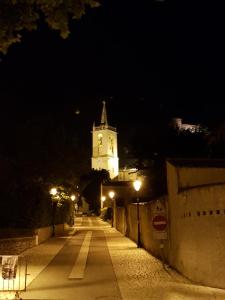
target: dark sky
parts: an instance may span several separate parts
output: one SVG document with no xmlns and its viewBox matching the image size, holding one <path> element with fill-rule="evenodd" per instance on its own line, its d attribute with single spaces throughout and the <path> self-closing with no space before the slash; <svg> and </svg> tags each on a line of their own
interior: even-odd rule
<svg viewBox="0 0 225 300">
<path fill-rule="evenodd" d="M 0 96 L 4 115 L 7 120 L 27 117 L 33 114 L 41 115 L 50 112 L 61 113 L 65 118 L 72 115 L 77 118 L 74 112 L 79 107 L 82 126 L 87 126 L 88 132 L 92 123 L 100 118 L 101 102 L 106 96 L 108 110 L 111 123 L 122 130 L 134 122 L 140 122 L 148 124 L 149 120 L 156 120 L 160 122 L 164 116 L 169 117 L 179 116 L 184 118 L 186 122 L 202 122 L 209 126 L 224 119 L 224 79 L 225 56 L 224 35 L 225 21 L 222 9 L 214 4 L 201 3 L 197 4 L 191 1 L 154 1 L 104 0 L 100 8 L 89 10 L 82 20 L 71 24 L 71 36 L 66 40 L 62 40 L 57 33 L 49 30 L 42 24 L 36 32 L 25 33 L 22 43 L 12 46 L 7 55 L 1 57 L 0 70 Z"/>
</svg>

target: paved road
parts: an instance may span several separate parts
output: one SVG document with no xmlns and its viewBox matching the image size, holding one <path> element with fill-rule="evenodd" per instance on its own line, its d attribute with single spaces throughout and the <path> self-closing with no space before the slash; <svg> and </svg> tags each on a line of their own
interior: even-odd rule
<svg viewBox="0 0 225 300">
<path fill-rule="evenodd" d="M 95 217 L 91 218 L 86 217 L 82 218 L 77 218 L 75 226 L 76 232 L 72 237 L 54 238 L 34 248 L 28 250 L 24 253 L 27 257 L 29 261 L 28 270 L 31 275 L 28 277 L 28 291 L 21 294 L 23 299 L 48 299 L 52 300 L 61 299 L 66 300 L 70 299 L 81 300 L 114 300 L 118 299 L 129 300 L 225 300 L 225 291 L 218 289 L 206 287 L 194 284 L 168 267 L 165 269 L 160 261 L 152 256 L 143 249 L 137 248 L 135 243 L 123 236 L 108 224 Z M 76 276 L 81 278 L 75 279 Z"/>
<path fill-rule="evenodd" d="M 23 294 L 23 299 L 78 299 L 82 300 L 105 299 L 122 299 L 117 282 L 110 255 L 108 249 L 104 232 L 104 227 L 102 223 L 95 218 L 89 218 L 83 218 L 81 226 L 75 226 L 78 228 L 74 235 L 69 239 L 62 248 L 43 271 L 36 277 L 28 287 L 27 292 Z M 84 270 L 84 274 L 83 278 L 73 278 L 76 273 L 76 269 L 83 266 Z M 90 244 L 82 246 L 86 236 L 91 233 Z M 82 259 L 82 253 L 84 257 L 85 248 L 86 248 L 87 260 Z M 73 271 L 72 278 L 69 278 L 72 270 Z"/>
</svg>

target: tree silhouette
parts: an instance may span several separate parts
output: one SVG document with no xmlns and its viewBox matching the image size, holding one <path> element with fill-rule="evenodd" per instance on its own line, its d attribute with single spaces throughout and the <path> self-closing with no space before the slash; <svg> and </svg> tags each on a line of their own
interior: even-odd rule
<svg viewBox="0 0 225 300">
<path fill-rule="evenodd" d="M 89 205 L 91 211 L 92 210 L 97 214 L 99 214 L 100 208 L 100 193 L 101 183 L 105 183 L 109 181 L 110 179 L 109 173 L 107 170 L 103 169 L 104 170 L 93 170 L 89 173 L 81 177 L 81 180 L 83 183 L 84 188 L 83 189 L 82 194 L 86 199 Z"/>
<path fill-rule="evenodd" d="M 55 0 L 1 0 L 0 7 L 0 52 L 6 53 L 9 47 L 14 43 L 21 41 L 22 34 L 24 29 L 29 31 L 37 29 L 39 19 L 45 20 L 45 21 L 51 29 L 59 31 L 62 38 L 67 38 L 70 32 L 69 25 L 70 20 L 75 19 L 80 19 L 85 13 L 87 7 L 95 7 L 99 6 L 99 2 L 95 0 L 62 0 L 64 1 Z"/>
</svg>

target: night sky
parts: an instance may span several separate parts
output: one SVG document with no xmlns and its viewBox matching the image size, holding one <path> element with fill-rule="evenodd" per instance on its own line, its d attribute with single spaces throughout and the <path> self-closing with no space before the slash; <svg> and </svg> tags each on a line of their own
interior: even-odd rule
<svg viewBox="0 0 225 300">
<path fill-rule="evenodd" d="M 71 36 L 63 41 L 57 33 L 47 29 L 47 26 L 41 23 L 38 30 L 31 33 L 25 33 L 22 43 L 12 46 L 6 56 L 1 55 L 0 70 L 0 90 L 2 118 L 2 125 L 48 114 L 55 114 L 61 119 L 73 118 L 78 120 L 79 127 L 89 139 L 93 121 L 99 122 L 102 105 L 102 100 L 106 99 L 110 125 L 117 126 L 119 132 L 125 136 L 129 128 L 137 125 L 150 126 L 156 122 L 161 122 L 162 118 L 183 117 L 185 122 L 201 123 L 212 127 L 220 123 L 224 118 L 224 100 L 225 96 L 224 81 L 225 54 L 224 37 L 225 20 L 221 8 L 206 3 L 193 4 L 189 1 L 179 1 L 179 4 L 172 1 L 144 1 L 110 0 L 102 2 L 101 8 L 90 9 L 82 19 L 71 24 Z M 75 114 L 78 109 L 81 114 Z"/>
</svg>

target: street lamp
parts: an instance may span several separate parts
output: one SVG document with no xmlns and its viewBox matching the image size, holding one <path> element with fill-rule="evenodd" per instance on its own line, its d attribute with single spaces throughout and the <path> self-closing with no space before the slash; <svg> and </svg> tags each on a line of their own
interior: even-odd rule
<svg viewBox="0 0 225 300">
<path fill-rule="evenodd" d="M 70 197 L 73 202 L 76 198 L 76 196 L 75 195 L 71 195 L 71 197 Z"/>
<path fill-rule="evenodd" d="M 51 188 L 50 193 L 51 195 L 55 196 L 57 193 L 57 189 L 55 188 Z"/>
<path fill-rule="evenodd" d="M 115 192 L 114 191 L 110 191 L 109 194 L 109 196 L 111 200 L 112 214 L 112 224 L 111 222 L 113 228 L 113 222 L 114 224 L 113 220 L 114 222 L 114 203 L 113 199 L 114 201 Z"/>
<path fill-rule="evenodd" d="M 70 197 L 71 201 L 72 199 L 73 207 L 73 216 L 72 217 L 73 219 L 71 223 L 73 224 L 71 225 L 74 225 L 75 213 L 76 209 L 75 208 L 76 203 L 75 205 L 75 201 L 76 197 L 73 193 Z"/>
<path fill-rule="evenodd" d="M 57 203 L 58 200 L 56 200 L 60 197 L 57 194 L 58 192 L 56 188 L 51 188 L 51 190 L 49 192 L 52 197 L 52 210 L 53 208 L 52 215 L 52 225 L 53 229 L 52 234 L 53 238 L 55 235 L 55 215 Z"/>
<path fill-rule="evenodd" d="M 137 247 L 139 248 L 141 246 L 140 237 L 140 224 L 139 209 L 139 200 L 138 193 L 141 187 L 142 183 L 140 180 L 136 180 L 133 182 L 133 186 L 136 192 L 137 200 L 137 235 L 138 233 L 137 240 Z"/>
</svg>

